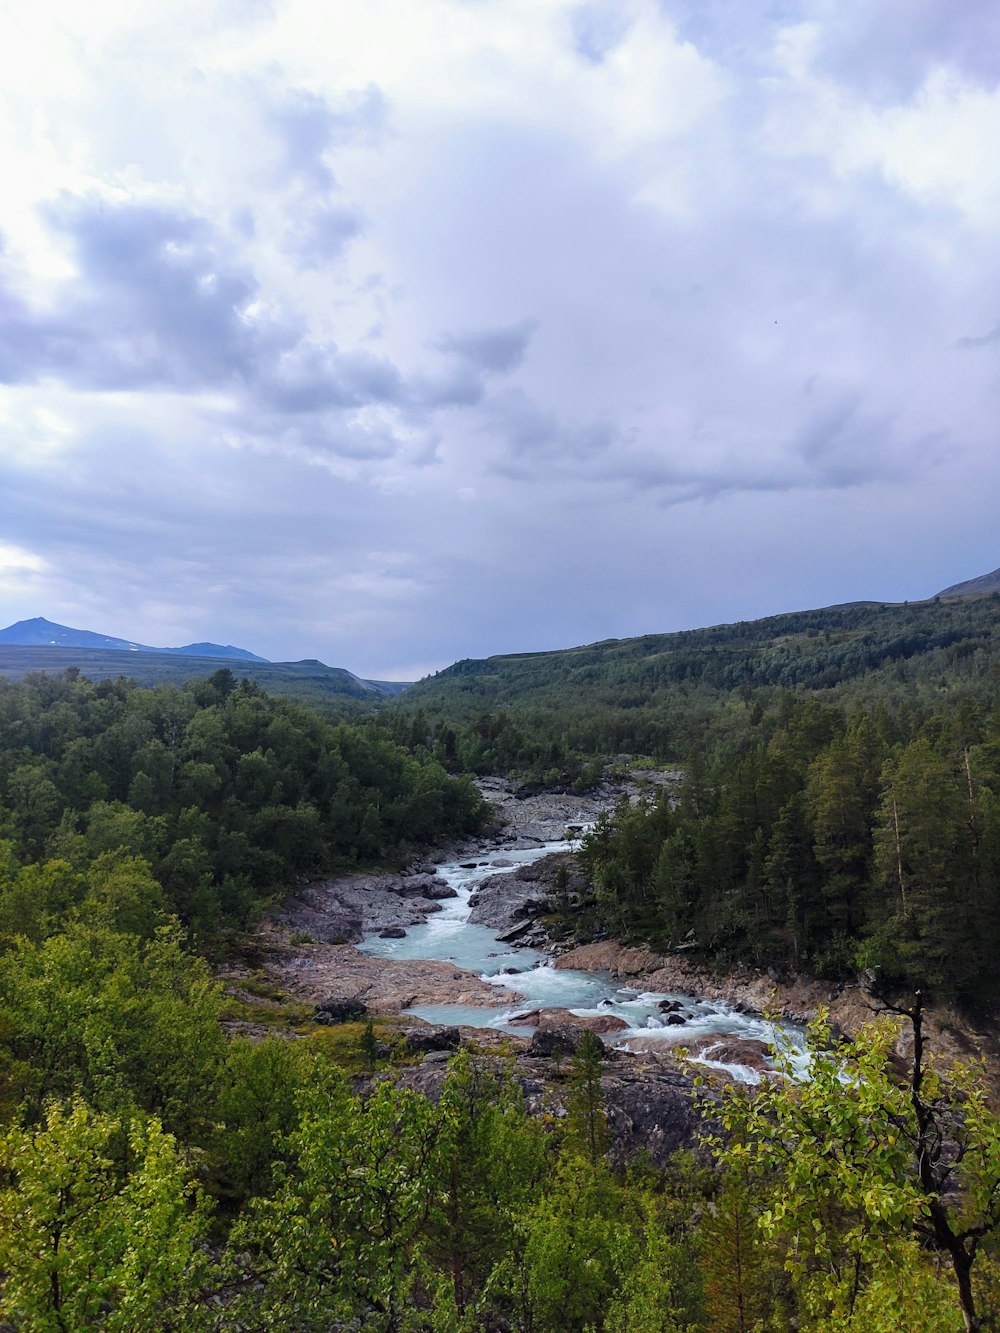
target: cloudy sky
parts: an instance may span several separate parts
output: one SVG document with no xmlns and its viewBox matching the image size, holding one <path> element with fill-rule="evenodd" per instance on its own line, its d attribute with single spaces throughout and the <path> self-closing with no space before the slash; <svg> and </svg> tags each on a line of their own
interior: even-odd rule
<svg viewBox="0 0 1000 1333">
<path fill-rule="evenodd" d="M 1000 565 L 1000 13 L 995 0 L 149 0 L 7 0 L 0 20 L 0 624 L 33 615 L 164 646 L 211 638 L 282 660 L 315 657 L 369 676 L 413 678 L 462 657 L 556 647 L 864 598 L 915 599 Z"/>
</svg>

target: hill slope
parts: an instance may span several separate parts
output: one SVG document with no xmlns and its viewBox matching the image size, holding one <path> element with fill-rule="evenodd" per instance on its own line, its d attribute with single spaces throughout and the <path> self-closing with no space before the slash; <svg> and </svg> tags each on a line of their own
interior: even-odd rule
<svg viewBox="0 0 1000 1333">
<path fill-rule="evenodd" d="M 484 749 L 500 753 L 487 715 L 508 710 L 522 720 L 521 734 L 555 748 L 588 753 L 626 751 L 679 759 L 708 740 L 707 732 L 729 733 L 754 700 L 763 707 L 783 693 L 809 692 L 831 701 L 893 699 L 909 707 L 934 706 L 942 694 L 985 696 L 1000 673 L 1000 598 L 982 597 L 892 605 L 857 603 L 696 630 L 605 641 L 572 649 L 462 661 L 412 686 L 401 703 L 409 712 L 420 708 L 428 719 L 469 724 L 484 736 Z"/>
<path fill-rule="evenodd" d="M 125 654 L 116 649 L 16 645 L 0 643 L 0 676 L 16 680 L 33 671 L 61 672 L 73 667 L 92 680 L 127 677 L 143 685 L 177 684 L 186 680 L 206 676 L 230 664 L 215 657 L 137 650 Z M 402 682 L 368 682 L 343 669 L 333 668 L 313 659 L 294 663 L 271 663 L 260 659 L 231 661 L 234 675 L 252 679 L 268 692 L 316 705 L 353 703 L 370 704 L 391 698 L 408 687 Z"/>
<path fill-rule="evenodd" d="M 991 572 L 951 586 L 941 591 L 938 596 L 943 598 L 980 596 L 1000 592 L 1000 568 Z"/>
<path fill-rule="evenodd" d="M 996 643 L 1000 617 L 1000 604 L 988 599 L 944 606 L 931 601 L 898 605 L 857 603 L 702 629 L 600 642 L 571 649 L 463 660 L 412 686 L 407 703 L 423 706 L 466 699 L 472 704 L 522 704 L 541 701 L 554 692 L 576 696 L 613 692 L 622 700 L 638 702 L 662 687 L 704 685 L 723 690 L 764 687 L 824 689 L 839 685 L 891 663 L 912 661 L 944 648 L 958 654 Z"/>
</svg>

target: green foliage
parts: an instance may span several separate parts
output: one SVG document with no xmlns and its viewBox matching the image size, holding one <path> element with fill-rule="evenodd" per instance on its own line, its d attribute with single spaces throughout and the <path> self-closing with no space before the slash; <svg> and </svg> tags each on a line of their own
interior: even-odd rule
<svg viewBox="0 0 1000 1333">
<path fill-rule="evenodd" d="M 381 1083 L 364 1103 L 352 1094 L 342 1076 L 318 1077 L 301 1091 L 299 1126 L 289 1138 L 288 1148 L 293 1165 L 273 1197 L 252 1202 L 245 1218 L 235 1226 L 232 1242 L 237 1267 L 245 1250 L 252 1254 L 254 1269 L 266 1283 L 262 1296 L 255 1293 L 244 1302 L 249 1323 L 274 1330 L 325 1330 L 336 1320 L 364 1319 L 365 1328 L 389 1330 L 407 1327 L 413 1286 L 420 1269 L 416 1261 L 420 1234 L 431 1207 L 432 1160 L 439 1144 L 434 1107 L 420 1096 Z"/>
<path fill-rule="evenodd" d="M 942 717 L 927 718 L 913 738 L 888 742 L 886 717 L 859 711 L 849 715 L 808 702 L 787 705 L 782 726 L 756 740 L 736 762 L 725 753 L 691 767 L 675 795 L 622 804 L 587 836 L 580 858 L 593 884 L 592 910 L 598 926 L 623 938 L 650 940 L 660 946 L 696 945 L 718 962 L 799 968 L 836 979 L 851 975 L 859 965 L 875 969 L 886 983 L 918 986 L 974 1009 L 995 1002 L 1000 981 L 990 963 L 1000 945 L 1000 714 L 966 715 L 959 745 Z"/>
<path fill-rule="evenodd" d="M 627 1235 L 627 1227 L 620 1218 L 622 1198 L 607 1167 L 570 1154 L 561 1160 L 550 1190 L 541 1197 L 527 1217 L 524 1256 L 523 1326 L 561 1333 L 580 1333 L 588 1326 L 598 1326 L 619 1284 L 618 1252 Z"/>
<path fill-rule="evenodd" d="M 250 922 L 276 886 L 331 867 L 397 859 L 430 838 L 473 832 L 484 811 L 463 770 L 520 772 L 529 782 L 584 787 L 600 774 L 597 752 L 643 750 L 687 770 L 676 792 L 620 805 L 588 838 L 581 857 L 594 885 L 573 925 L 708 952 L 717 961 L 806 968 L 835 978 L 864 963 L 893 985 L 919 981 L 970 1006 L 996 1001 L 993 960 L 1000 947 L 1000 714 L 995 707 L 995 603 L 926 608 L 858 607 L 490 664 L 461 664 L 374 721 L 336 724 L 268 696 L 227 669 L 182 688 L 37 675 L 0 688 L 0 1149 L 0 1314 L 20 1329 L 377 1329 L 439 1333 L 650 1333 L 811 1330 L 972 1329 L 999 1309 L 1000 1129 L 975 1071 L 939 1073 L 923 1056 L 920 1004 L 903 1014 L 914 1030 L 914 1061 L 906 1081 L 890 1071 L 888 1029 L 832 1054 L 817 1043 L 808 1084 L 774 1081 L 725 1101 L 719 1171 L 692 1158 L 616 1171 L 608 1163 L 600 1042 L 587 1033 L 564 1084 L 566 1117 L 529 1118 L 517 1080 L 504 1061 L 460 1052 L 429 1099 L 376 1073 L 384 1022 L 310 1031 L 307 1012 L 256 978 L 226 1004 L 190 943 Z M 227 1253 L 225 1280 L 206 1261 L 207 1206 L 190 1180 L 195 1168 L 222 1202 L 212 1242 Z M 220 1016 L 275 1023 L 301 1040 L 226 1041 Z M 443 717 L 433 691 L 456 684 L 461 703 Z"/>
<path fill-rule="evenodd" d="M 157 1114 L 171 1131 L 186 1139 L 201 1135 L 210 1115 L 225 1043 L 219 1024 L 220 992 L 203 961 L 186 952 L 178 925 L 159 927 L 151 939 L 78 924 L 38 944 L 20 938 L 0 960 L 0 1050 L 6 1055 L 8 1076 L 30 1120 L 38 1119 L 47 1098 L 81 1095 L 98 1110 L 114 1112 L 134 1107 Z"/>
<path fill-rule="evenodd" d="M 432 1262 L 449 1276 L 451 1301 L 459 1316 L 481 1303 L 488 1279 L 498 1269 L 519 1263 L 519 1224 L 523 1211 L 530 1207 L 540 1190 L 550 1167 L 544 1132 L 538 1122 L 528 1118 L 519 1089 L 511 1071 L 476 1058 L 462 1050 L 451 1061 L 438 1106 L 440 1141 L 434 1158 L 435 1178 L 433 1184 L 436 1203 L 429 1217 L 427 1253 Z"/>
<path fill-rule="evenodd" d="M 713 1333 L 748 1333 L 764 1324 L 771 1311 L 779 1305 L 780 1253 L 758 1225 L 761 1209 L 760 1199 L 755 1193 L 746 1162 L 737 1151 L 737 1141 L 730 1144 L 718 1191 L 699 1228 L 698 1241 L 704 1284 L 704 1305 Z"/>
<path fill-rule="evenodd" d="M 601 1077 L 605 1050 L 599 1037 L 588 1030 L 584 1030 L 572 1062 L 565 1134 L 568 1150 L 585 1157 L 593 1166 L 602 1160 L 610 1145 L 610 1132 L 605 1109 Z"/>
<path fill-rule="evenodd" d="M 111 853 L 147 860 L 163 893 L 151 888 L 146 896 L 151 915 L 162 909 L 179 916 L 197 937 L 225 926 L 246 927 L 273 889 L 298 876 L 361 863 L 396 861 L 435 838 L 468 834 L 480 826 L 485 808 L 468 778 L 453 778 L 426 752 L 416 758 L 372 724 L 332 723 L 294 704 L 265 696 L 255 685 L 215 675 L 210 681 L 145 689 L 123 680 L 95 685 L 84 678 L 31 675 L 15 684 L 0 679 L 0 830 L 18 861 L 63 860 L 81 875 Z M 0 932 L 38 934 L 51 930 L 74 899 L 45 886 L 36 894 L 0 884 Z"/>
<path fill-rule="evenodd" d="M 956 1066 L 944 1073 L 925 1061 L 919 1000 L 913 1009 L 902 1011 L 912 1026 L 913 1054 L 907 1082 L 894 1079 L 889 1058 L 899 1032 L 888 1020 L 863 1032 L 853 1044 L 831 1052 L 822 1017 L 811 1029 L 809 1079 L 767 1079 L 753 1098 L 737 1091 L 727 1098 L 720 1119 L 729 1139 L 715 1144 L 727 1169 L 739 1181 L 764 1246 L 781 1254 L 800 1327 L 833 1328 L 947 1327 L 961 1317 L 969 1331 L 978 1327 L 971 1274 L 978 1250 L 1000 1225 L 1000 1120 L 991 1109 L 978 1071 Z M 897 1280 L 901 1263 L 911 1276 L 905 1285 Z"/>
<path fill-rule="evenodd" d="M 208 1209 L 173 1138 L 153 1119 L 96 1114 L 80 1101 L 48 1107 L 44 1123 L 31 1130 L 10 1129 L 0 1142 L 0 1253 L 4 1254 L 0 1283 L 0 1315 L 25 1333 L 68 1333 L 72 1330 L 98 1328 L 121 1333 L 155 1333 L 213 1327 L 201 1297 L 211 1278 L 211 1266 L 201 1245 L 208 1225 Z"/>
<path fill-rule="evenodd" d="M 368 1072 L 373 1072 L 377 1066 L 380 1050 L 380 1044 L 376 1036 L 373 1019 L 369 1016 L 364 1024 L 360 1041 L 360 1052 L 362 1060 Z"/>
<path fill-rule="evenodd" d="M 273 1037 L 258 1042 L 236 1039 L 229 1043 L 214 1113 L 217 1120 L 211 1155 L 218 1162 L 225 1194 L 237 1200 L 269 1192 L 277 1166 L 288 1161 L 285 1145 L 299 1123 L 299 1096 L 308 1072 L 308 1060 L 296 1043 Z"/>
<path fill-rule="evenodd" d="M 990 597 L 892 606 L 852 604 L 691 631 L 604 642 L 556 652 L 512 655 L 460 662 L 412 686 L 398 701 L 398 727 L 384 711 L 382 717 L 403 744 L 414 712 L 429 720 L 422 732 L 439 755 L 474 772 L 517 773 L 530 782 L 565 787 L 595 781 L 594 755 L 641 754 L 676 763 L 695 751 L 712 752 L 724 746 L 731 755 L 781 721 L 782 700 L 811 698 L 845 707 L 882 701 L 896 714 L 989 706 L 995 693 L 1000 647 L 1000 605 Z M 804 738 L 814 748 L 816 733 Z"/>
</svg>

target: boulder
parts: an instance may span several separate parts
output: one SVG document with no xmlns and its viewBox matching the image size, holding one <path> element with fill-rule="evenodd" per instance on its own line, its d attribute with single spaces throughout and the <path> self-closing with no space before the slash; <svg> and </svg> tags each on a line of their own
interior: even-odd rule
<svg viewBox="0 0 1000 1333">
<path fill-rule="evenodd" d="M 433 901 L 454 898 L 458 896 L 457 891 L 443 880 L 433 878 L 423 886 L 423 896 Z"/>
<path fill-rule="evenodd" d="M 404 1046 L 407 1053 L 412 1054 L 435 1052 L 453 1052 L 458 1050 L 460 1045 L 460 1033 L 457 1027 L 432 1026 L 420 1028 L 409 1029 L 404 1032 Z"/>
<path fill-rule="evenodd" d="M 424 1055 L 423 1062 L 423 1066 L 446 1066 L 450 1058 L 450 1051 L 433 1050 L 428 1052 Z"/>
<path fill-rule="evenodd" d="M 378 932 L 379 938 L 390 939 L 398 939 L 405 938 L 407 934 L 406 930 L 401 926 L 389 926 Z"/>
<path fill-rule="evenodd" d="M 356 998 L 350 997 L 332 997 L 317 1004 L 315 1008 L 313 1018 L 315 1022 L 328 1025 L 336 1024 L 358 1020 L 366 1015 L 368 1011 L 365 1004 Z"/>
<path fill-rule="evenodd" d="M 407 877 L 398 877 L 390 883 L 389 888 L 405 898 L 419 897 L 435 900 L 455 896 L 455 891 L 444 881 L 432 875 L 411 875 Z"/>
<path fill-rule="evenodd" d="M 591 1015 L 577 1015 L 566 1009 L 560 1008 L 540 1008 L 515 1014 L 509 1020 L 509 1024 L 528 1026 L 536 1028 L 587 1030 L 602 1035 L 624 1031 L 630 1026 L 626 1020 L 613 1014 Z"/>
<path fill-rule="evenodd" d="M 528 1054 L 535 1057 L 561 1057 L 574 1055 L 578 1050 L 584 1029 L 567 1024 L 539 1026 L 533 1036 Z"/>
<path fill-rule="evenodd" d="M 764 1042 L 756 1039 L 734 1037 L 723 1034 L 710 1034 L 692 1042 L 688 1048 L 689 1054 L 725 1064 L 738 1065 L 760 1072 L 766 1071 L 771 1067 L 768 1058 L 768 1047 Z"/>
</svg>

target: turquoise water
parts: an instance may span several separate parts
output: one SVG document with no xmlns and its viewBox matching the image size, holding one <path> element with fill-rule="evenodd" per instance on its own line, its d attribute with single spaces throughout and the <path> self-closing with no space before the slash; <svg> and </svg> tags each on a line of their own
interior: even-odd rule
<svg viewBox="0 0 1000 1333">
<path fill-rule="evenodd" d="M 628 1029 L 604 1038 L 613 1046 L 634 1037 L 681 1046 L 715 1033 L 723 1038 L 746 1038 L 787 1045 L 798 1061 L 804 1058 L 803 1032 L 792 1025 L 775 1026 L 760 1016 L 742 1014 L 722 1003 L 684 994 L 642 991 L 622 984 L 608 974 L 555 968 L 549 955 L 535 949 L 502 943 L 490 928 L 469 923 L 469 897 L 479 881 L 490 875 L 509 873 L 550 853 L 572 849 L 570 842 L 551 842 L 531 849 L 490 851 L 438 866 L 437 874 L 456 890 L 456 898 L 442 900 L 442 909 L 423 924 L 410 927 L 405 938 L 396 940 L 370 936 L 358 947 L 369 955 L 395 959 L 438 959 L 478 973 L 488 983 L 511 993 L 510 1004 L 496 1006 L 418 1005 L 407 1011 L 434 1024 L 459 1025 L 525 1032 L 510 1022 L 518 1014 L 534 1008 L 564 1008 L 582 1016 L 614 1014 L 628 1023 Z M 747 1067 L 713 1060 L 710 1048 L 697 1061 L 724 1070 L 744 1082 L 757 1082 L 759 1075 Z M 679 1003 L 683 1024 L 667 1025 L 658 1005 L 667 999 Z"/>
</svg>

